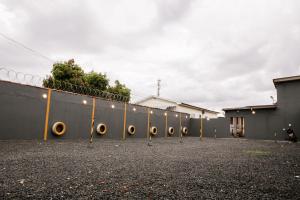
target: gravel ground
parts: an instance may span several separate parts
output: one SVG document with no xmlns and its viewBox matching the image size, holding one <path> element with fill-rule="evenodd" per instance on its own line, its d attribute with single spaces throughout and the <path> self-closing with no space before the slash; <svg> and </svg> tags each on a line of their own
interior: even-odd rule
<svg viewBox="0 0 300 200">
<path fill-rule="evenodd" d="M 145 139 L 132 139 L 124 141 L 112 140 L 95 140 L 93 144 L 81 140 L 49 141 L 45 143 L 38 141 L 0 141 L 0 199 L 121 199 L 235 199 L 300 199 L 300 144 L 292 144 L 284 142 L 278 143 L 270 141 L 263 141 L 232 139 L 205 139 L 201 141 L 197 138 L 184 138 L 184 142 L 180 143 L 178 138 L 170 138 L 166 139 L 154 139 L 149 147 Z"/>
</svg>

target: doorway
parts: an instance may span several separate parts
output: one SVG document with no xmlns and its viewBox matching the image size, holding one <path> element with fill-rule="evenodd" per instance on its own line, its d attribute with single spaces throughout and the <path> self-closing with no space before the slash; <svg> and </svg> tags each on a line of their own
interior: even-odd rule
<svg viewBox="0 0 300 200">
<path fill-rule="evenodd" d="M 233 137 L 244 137 L 245 135 L 245 122 L 244 117 L 231 117 L 230 120 L 230 133 L 231 133 Z"/>
</svg>

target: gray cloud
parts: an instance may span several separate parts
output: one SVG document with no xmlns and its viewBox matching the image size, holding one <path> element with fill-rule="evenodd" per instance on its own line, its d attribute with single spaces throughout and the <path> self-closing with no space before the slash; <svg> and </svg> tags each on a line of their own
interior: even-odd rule
<svg viewBox="0 0 300 200">
<path fill-rule="evenodd" d="M 144 0 L 86 1 L 73 0 L 59 1 L 34 1 L 0 0 L 0 16 L 1 32 L 41 52 L 54 60 L 64 60 L 73 58 L 87 70 L 105 71 L 112 80 L 119 79 L 133 89 L 133 99 L 139 99 L 149 95 L 155 94 L 155 83 L 158 78 L 162 79 L 162 96 L 167 98 L 215 109 L 219 109 L 223 107 L 271 103 L 270 96 L 276 94 L 271 78 L 300 74 L 300 12 L 300 3 L 296 0 L 277 0 L 271 1 L 265 0 L 237 1 L 231 0 L 225 1 L 197 1 L 193 0 L 183 1 L 179 0 L 159 1 Z M 20 71 L 42 75 L 49 73 L 51 69 L 51 63 L 43 58 L 38 57 L 0 37 L 0 65 Z"/>
</svg>

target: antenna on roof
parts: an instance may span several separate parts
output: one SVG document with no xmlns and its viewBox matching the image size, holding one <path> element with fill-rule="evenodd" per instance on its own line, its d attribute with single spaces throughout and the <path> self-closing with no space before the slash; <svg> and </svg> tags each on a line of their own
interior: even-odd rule
<svg viewBox="0 0 300 200">
<path fill-rule="evenodd" d="M 273 96 L 270 96 L 271 100 L 272 98 L 272 103 L 275 104 L 275 100 Z"/>
<path fill-rule="evenodd" d="M 161 84 L 160 86 L 161 81 L 159 78 L 157 81 L 157 97 L 161 96 L 160 95 L 160 94 Z"/>
</svg>

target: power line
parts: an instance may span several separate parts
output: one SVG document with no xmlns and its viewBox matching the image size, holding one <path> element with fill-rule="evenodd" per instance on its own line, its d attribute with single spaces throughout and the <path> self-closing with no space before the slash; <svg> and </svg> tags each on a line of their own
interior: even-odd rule
<svg viewBox="0 0 300 200">
<path fill-rule="evenodd" d="M 55 61 L 39 52 L 29 47 L 18 41 L 15 41 L 17 40 L 11 38 L 0 32 L 0 35 L 4 38 L 17 45 L 31 52 L 37 56 L 41 57 L 51 62 L 51 63 L 55 62 Z"/>
</svg>

